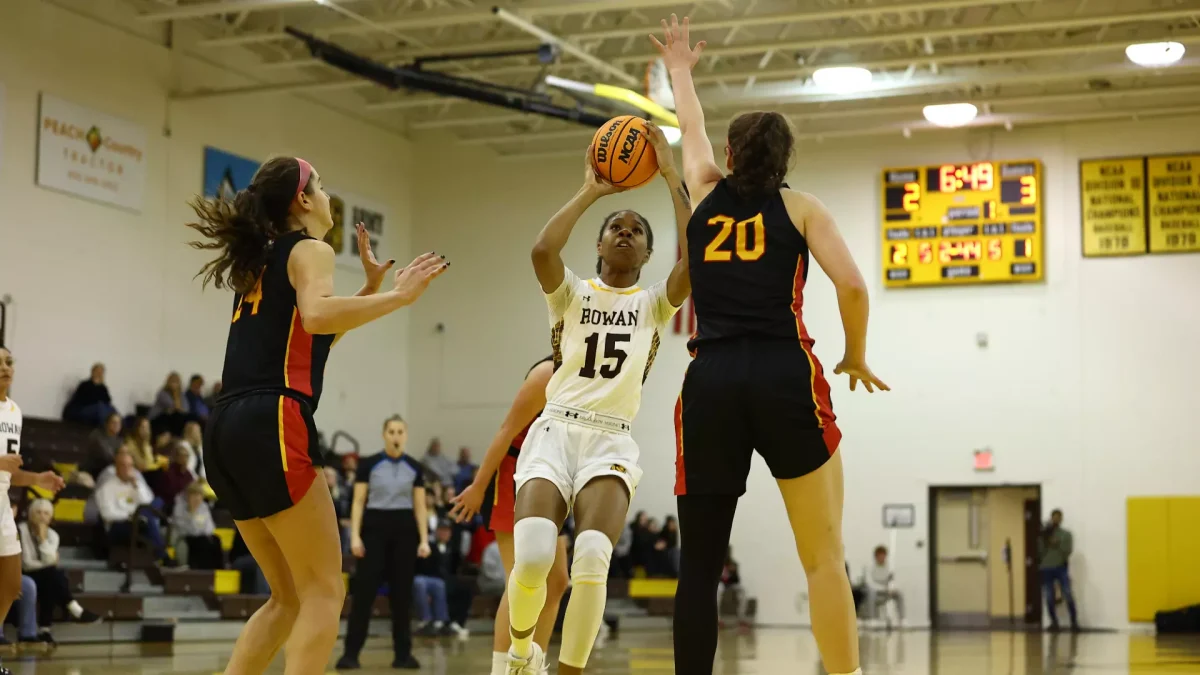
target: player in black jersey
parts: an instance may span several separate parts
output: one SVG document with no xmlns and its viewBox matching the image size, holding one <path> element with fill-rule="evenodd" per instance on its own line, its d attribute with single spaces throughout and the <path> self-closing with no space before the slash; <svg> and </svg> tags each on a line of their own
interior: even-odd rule
<svg viewBox="0 0 1200 675">
<path fill-rule="evenodd" d="M 333 226 L 328 197 L 317 172 L 303 159 L 281 156 L 263 163 L 248 186 L 234 197 L 191 201 L 199 221 L 188 225 L 205 237 L 191 246 L 219 253 L 197 276 L 236 293 L 226 349 L 222 394 L 211 412 L 204 439 L 206 475 L 221 503 L 230 509 L 240 533 L 271 587 L 271 598 L 248 621 L 237 642 L 225 673 L 263 673 L 286 640 L 286 675 L 323 674 L 336 641 L 345 592 L 341 572 L 342 558 L 334 506 L 322 481 L 316 481 L 317 437 L 313 416 L 319 402 L 327 354 L 340 335 L 416 301 L 434 278 L 444 272 L 450 263 L 430 252 L 396 273 L 392 290 L 377 292 L 394 261 L 377 262 L 361 224 L 358 228 L 359 251 L 368 280 L 355 297 L 333 296 L 335 251 L 322 240 Z"/>
<path fill-rule="evenodd" d="M 851 391 L 860 380 L 869 391 L 888 388 L 873 375 L 864 360 L 868 305 L 866 286 L 828 210 L 813 196 L 788 189 L 784 183 L 794 143 L 787 120 L 779 113 L 749 112 L 731 121 L 725 155 L 729 177 L 717 167 L 691 74 L 705 43 L 691 46 L 686 17 L 681 26 L 674 15 L 664 23 L 665 44 L 652 37 L 670 73 L 682 135 L 685 180 L 695 205 L 687 233 L 691 280 L 698 327 L 690 346 L 695 357 L 688 369 L 677 409 L 677 497 L 682 548 L 674 633 L 676 672 L 685 675 L 711 675 L 717 640 L 717 592 L 738 498 L 744 491 L 753 450 L 762 455 L 779 485 L 808 582 L 813 629 L 827 672 L 859 674 L 857 628 L 851 591 L 844 567 L 842 536 L 843 480 L 838 431 L 825 378 L 801 315 L 810 251 L 836 286 L 846 338 L 845 356 L 834 372 L 849 374 Z"/>
</svg>

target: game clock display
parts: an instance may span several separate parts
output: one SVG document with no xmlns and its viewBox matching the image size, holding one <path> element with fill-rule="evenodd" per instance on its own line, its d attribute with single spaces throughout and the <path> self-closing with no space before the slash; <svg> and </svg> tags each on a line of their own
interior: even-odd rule
<svg viewBox="0 0 1200 675">
<path fill-rule="evenodd" d="M 990 283 L 1034 282 L 1043 280 L 1043 215 L 1041 189 L 1042 165 L 1035 161 L 989 162 L 884 169 L 883 176 L 881 243 L 884 287 L 905 287 Z"/>
</svg>

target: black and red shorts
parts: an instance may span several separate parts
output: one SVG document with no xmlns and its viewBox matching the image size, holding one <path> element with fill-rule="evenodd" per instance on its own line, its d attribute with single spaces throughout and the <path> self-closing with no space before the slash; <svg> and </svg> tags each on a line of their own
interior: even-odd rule
<svg viewBox="0 0 1200 675">
<path fill-rule="evenodd" d="M 319 464 L 320 456 L 317 433 L 310 405 L 298 396 L 268 391 L 236 395 L 218 403 L 211 412 L 204 434 L 204 459 L 206 476 L 220 503 L 229 510 L 234 520 L 245 520 L 270 516 L 290 508 L 305 496 L 317 474 L 314 465 Z"/>
<path fill-rule="evenodd" d="M 511 451 L 504 457 L 486 491 L 480 513 L 488 529 L 494 532 L 512 533 L 514 526 L 515 502 L 515 471 L 518 457 Z"/>
<path fill-rule="evenodd" d="M 754 451 L 760 453 L 775 479 L 793 479 L 809 474 L 824 465 L 838 448 L 842 437 L 832 408 L 829 385 L 809 342 L 763 338 L 726 340 L 704 343 L 697 348 L 693 362 L 689 365 L 675 412 L 677 438 L 676 459 L 676 495 L 704 494 L 743 495 Z"/>
</svg>

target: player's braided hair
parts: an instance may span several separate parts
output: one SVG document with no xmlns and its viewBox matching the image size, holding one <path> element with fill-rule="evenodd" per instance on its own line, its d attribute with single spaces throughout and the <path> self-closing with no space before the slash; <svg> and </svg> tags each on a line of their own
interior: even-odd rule
<svg viewBox="0 0 1200 675">
<path fill-rule="evenodd" d="M 193 248 L 219 251 L 219 256 L 202 267 L 197 276 L 203 276 L 204 287 L 211 281 L 216 288 L 230 288 L 237 293 L 244 294 L 252 290 L 264 265 L 270 243 L 290 230 L 288 219 L 290 206 L 296 195 L 301 172 L 301 162 L 293 157 L 277 157 L 269 160 L 258 169 L 247 188 L 238 192 L 232 200 L 222 197 L 207 199 L 197 196 L 189 202 L 199 221 L 187 225 L 202 235 L 205 239 L 189 243 Z M 312 175 L 302 189 L 305 194 L 312 194 Z"/>
<path fill-rule="evenodd" d="M 652 228 L 647 219 L 639 213 L 631 210 L 619 210 L 608 215 L 603 221 L 598 233 L 597 240 L 597 244 L 602 241 L 604 233 L 612 221 L 624 213 L 628 213 L 632 214 L 645 230 L 647 239 L 647 251 L 653 252 L 654 236 Z M 602 270 L 602 258 L 598 255 L 596 265 L 596 273 L 600 274 Z"/>
<path fill-rule="evenodd" d="M 782 185 L 789 169 L 794 147 L 794 137 L 788 120 L 778 112 L 749 112 L 737 116 L 729 125 L 727 137 L 733 161 L 733 171 L 727 180 L 739 197 L 745 200 L 758 200 L 777 192 Z"/>
</svg>

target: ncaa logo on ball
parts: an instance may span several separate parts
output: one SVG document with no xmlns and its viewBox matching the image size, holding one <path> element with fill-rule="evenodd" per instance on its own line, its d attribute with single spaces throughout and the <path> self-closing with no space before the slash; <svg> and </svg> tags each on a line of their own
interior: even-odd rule
<svg viewBox="0 0 1200 675">
<path fill-rule="evenodd" d="M 624 163 L 628 164 L 632 156 L 632 154 L 641 136 L 641 130 L 632 127 L 628 129 L 620 154 L 617 159 Z"/>
</svg>

